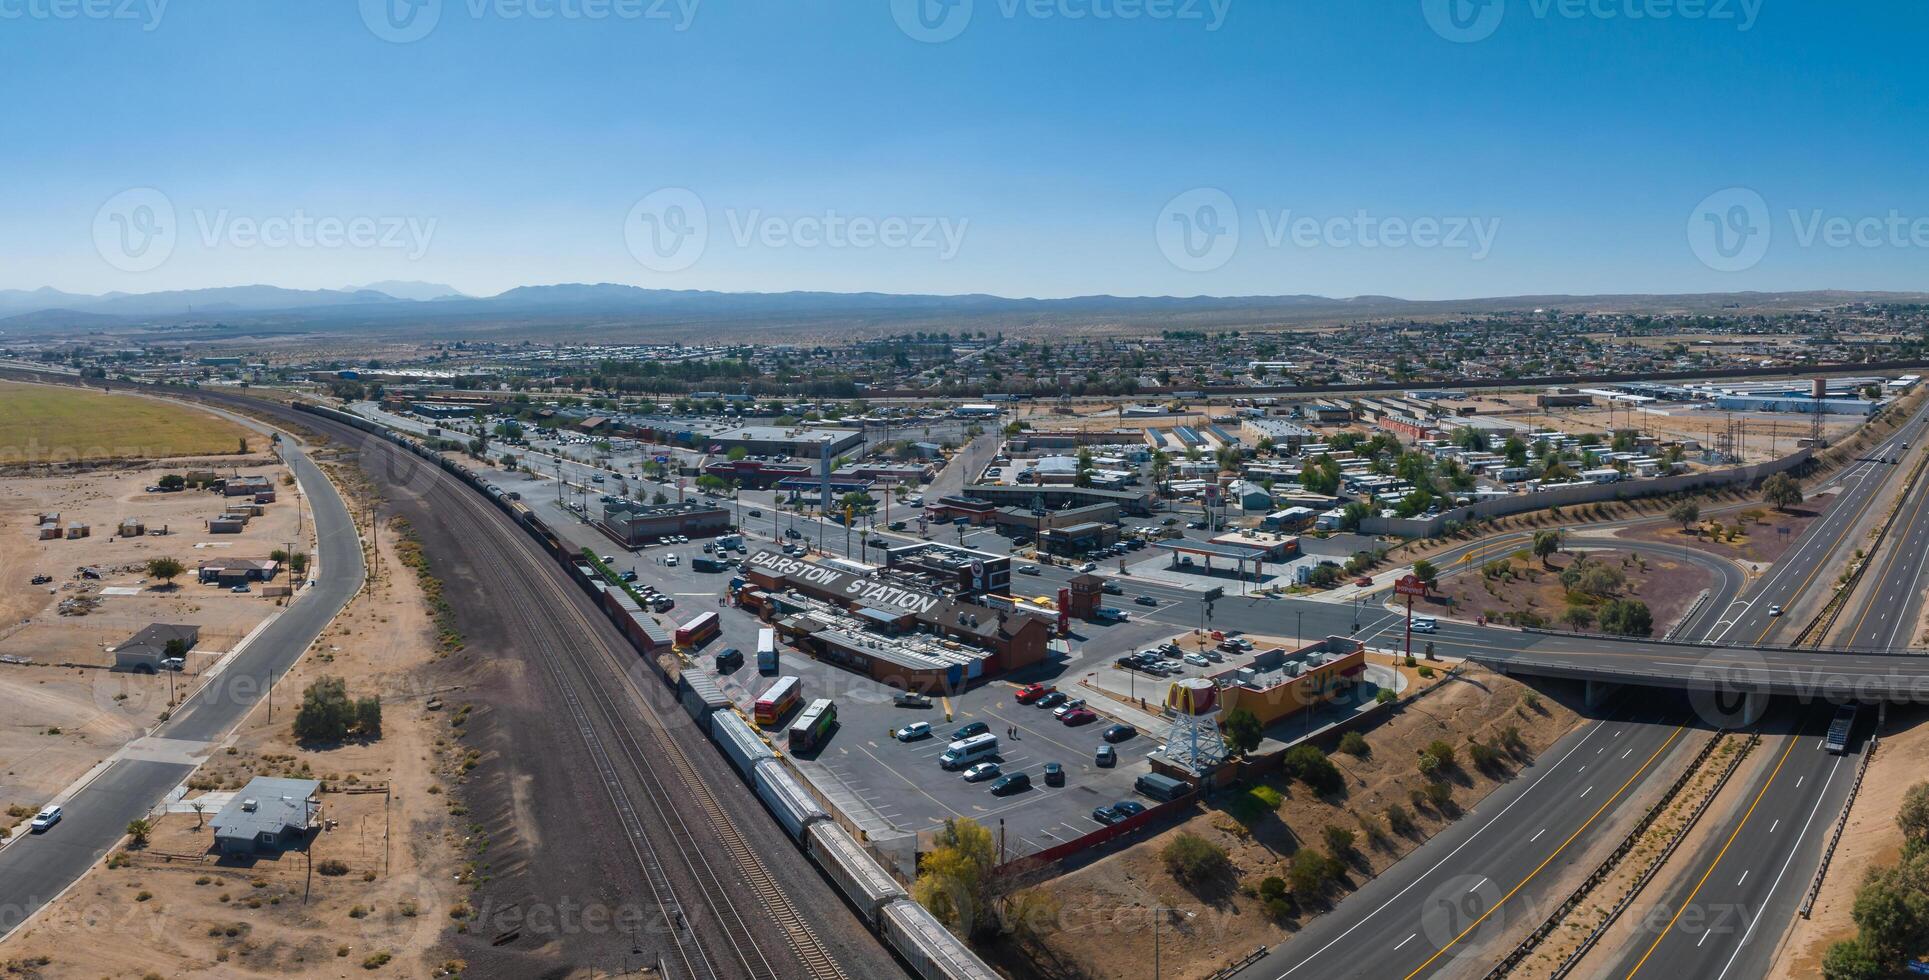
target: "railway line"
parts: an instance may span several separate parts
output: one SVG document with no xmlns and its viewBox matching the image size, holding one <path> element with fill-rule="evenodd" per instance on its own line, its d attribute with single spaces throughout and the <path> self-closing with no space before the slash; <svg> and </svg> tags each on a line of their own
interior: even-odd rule
<svg viewBox="0 0 1929 980">
<path fill-rule="evenodd" d="M 492 597 L 525 613 L 516 646 L 535 655 L 569 710 L 570 720 L 598 772 L 603 791 L 626 831 L 626 841 L 686 976 L 708 980 L 777 980 L 806 975 L 814 980 L 846 980 L 845 971 L 746 840 L 680 744 L 669 735 L 663 715 L 629 673 L 631 660 L 579 606 L 580 599 L 547 571 L 555 565 L 521 530 L 508 525 L 489 503 L 440 468 L 387 441 L 309 414 L 300 423 L 331 430 L 352 444 L 384 454 L 387 474 L 400 484 L 435 491 L 438 506 L 452 505 L 471 529 L 476 567 Z M 762 941 L 738 907 L 740 897 L 755 901 L 773 924 Z M 753 896 L 735 896 L 711 858 L 727 854 L 737 881 Z M 682 808 L 695 805 L 702 818 L 692 822 Z M 511 570 L 541 568 L 543 573 L 519 576 Z M 635 725 L 631 709 L 641 709 L 643 725 Z M 781 936 L 782 951 L 766 949 Z M 609 678 L 622 678 L 614 691 Z"/>
</svg>

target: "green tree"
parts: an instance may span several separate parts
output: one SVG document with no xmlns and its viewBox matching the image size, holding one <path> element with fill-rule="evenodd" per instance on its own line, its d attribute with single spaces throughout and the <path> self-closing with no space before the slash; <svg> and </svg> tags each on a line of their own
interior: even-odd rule
<svg viewBox="0 0 1929 980">
<path fill-rule="evenodd" d="M 1436 585 L 1438 577 L 1438 570 L 1433 563 L 1424 559 L 1414 561 L 1411 574 L 1430 590 Z"/>
<path fill-rule="evenodd" d="M 1670 507 L 1667 513 L 1668 517 L 1680 525 L 1684 531 L 1697 524 L 1700 516 L 1699 506 L 1693 501 L 1684 500 L 1676 503 Z"/>
<path fill-rule="evenodd" d="M 135 848 L 142 848 L 148 844 L 151 834 L 152 826 L 149 820 L 142 818 L 138 818 L 129 822 L 126 827 L 126 834 L 129 838 L 131 846 Z"/>
<path fill-rule="evenodd" d="M 1785 473 L 1776 473 L 1764 480 L 1761 486 L 1762 499 L 1781 512 L 1802 502 L 1803 496 L 1798 484 Z"/>
<path fill-rule="evenodd" d="M 1225 737 L 1228 749 L 1235 754 L 1243 755 L 1257 748 L 1263 739 L 1263 725 L 1252 711 L 1239 707 L 1227 713 L 1224 721 Z"/>
<path fill-rule="evenodd" d="M 1640 636 L 1652 635 L 1653 628 L 1652 614 L 1644 601 L 1636 599 L 1611 599 L 1602 605 L 1599 615 L 1599 621 L 1603 630 L 1617 635 Z"/>
<path fill-rule="evenodd" d="M 1562 621 L 1575 631 L 1583 630 L 1591 626 L 1594 621 L 1594 614 L 1587 606 L 1577 605 L 1568 605 L 1562 615 Z"/>
<path fill-rule="evenodd" d="M 355 731 L 363 738 L 379 738 L 382 733 L 382 711 L 380 699 L 375 696 L 365 696 L 355 701 Z"/>
<path fill-rule="evenodd" d="M 1287 751 L 1283 759 L 1283 769 L 1290 777 L 1298 779 L 1321 796 L 1331 796 L 1344 787 L 1344 780 L 1339 770 L 1321 750 L 1312 745 L 1302 744 Z"/>
<path fill-rule="evenodd" d="M 185 567 L 183 563 L 173 557 L 158 557 L 149 560 L 146 565 L 147 576 L 162 580 L 167 586 L 172 587 L 174 579 L 185 572 Z"/>
<path fill-rule="evenodd" d="M 1561 550 L 1562 538 L 1559 530 L 1543 530 L 1535 533 L 1532 546 L 1532 553 L 1546 566 L 1550 558 Z"/>
<path fill-rule="evenodd" d="M 177 491 L 185 487 L 185 478 L 179 474 L 167 474 L 158 479 L 158 485 L 165 491 Z"/>
<path fill-rule="evenodd" d="M 1839 941 L 1830 946 L 1825 954 L 1822 966 L 1822 974 L 1825 980 L 1883 980 L 1893 974 L 1885 959 L 1860 938 Z"/>
<path fill-rule="evenodd" d="M 989 830 L 969 817 L 947 820 L 932 849 L 923 855 L 912 891 L 913 897 L 942 922 L 967 935 L 988 931 L 996 925 L 987 914 L 994 896 L 993 871 L 996 866 L 997 847 Z"/>
<path fill-rule="evenodd" d="M 354 711 L 346 693 L 344 681 L 339 678 L 320 677 L 306 688 L 294 722 L 294 733 L 301 739 L 315 741 L 338 741 L 345 737 L 353 723 Z"/>
<path fill-rule="evenodd" d="M 1918 845 L 1929 844 L 1929 782 L 1918 782 L 1908 789 L 1896 815 L 1896 819 L 1908 843 Z"/>
</svg>

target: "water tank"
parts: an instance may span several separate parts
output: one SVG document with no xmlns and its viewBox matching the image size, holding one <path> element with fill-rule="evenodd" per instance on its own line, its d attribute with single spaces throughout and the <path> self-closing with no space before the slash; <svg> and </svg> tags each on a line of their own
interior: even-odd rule
<svg viewBox="0 0 1929 980">
<path fill-rule="evenodd" d="M 1812 380 L 1811 392 L 1811 396 L 1816 399 L 1822 399 L 1826 397 L 1826 380 L 1821 378 L 1817 378 Z"/>
</svg>

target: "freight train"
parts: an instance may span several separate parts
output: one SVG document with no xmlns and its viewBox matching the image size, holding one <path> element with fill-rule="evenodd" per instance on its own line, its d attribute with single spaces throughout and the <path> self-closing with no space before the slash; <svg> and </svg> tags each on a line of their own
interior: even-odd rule
<svg viewBox="0 0 1929 980">
<path fill-rule="evenodd" d="M 864 920 L 915 974 L 927 980 L 998 980 L 998 975 L 915 901 L 861 844 L 823 810 L 805 785 L 776 756 L 706 676 L 688 673 L 678 683 L 681 704 L 771 811 L 779 824 Z M 382 438 L 442 468 L 496 504 L 600 604 L 640 652 L 650 653 L 654 635 L 664 632 L 649 616 L 624 608 L 635 603 L 608 602 L 609 588 L 530 508 L 465 465 L 363 417 L 311 403 L 297 402 L 295 408 Z"/>
</svg>

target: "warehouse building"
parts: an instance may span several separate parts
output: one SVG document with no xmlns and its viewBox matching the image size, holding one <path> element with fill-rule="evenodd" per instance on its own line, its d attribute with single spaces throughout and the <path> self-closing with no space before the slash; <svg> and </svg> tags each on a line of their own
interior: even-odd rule
<svg viewBox="0 0 1929 980">
<path fill-rule="evenodd" d="M 763 426 L 751 425 L 728 430 L 704 437 L 714 452 L 726 452 L 734 448 L 741 448 L 753 455 L 785 455 L 815 459 L 827 451 L 834 456 L 856 448 L 863 443 L 861 430 L 834 428 Z"/>
<path fill-rule="evenodd" d="M 726 532 L 730 526 L 730 513 L 725 509 L 696 500 L 653 506 L 622 499 L 613 499 L 606 503 L 598 527 L 624 548 L 638 548 L 665 536 L 708 537 Z"/>
</svg>

